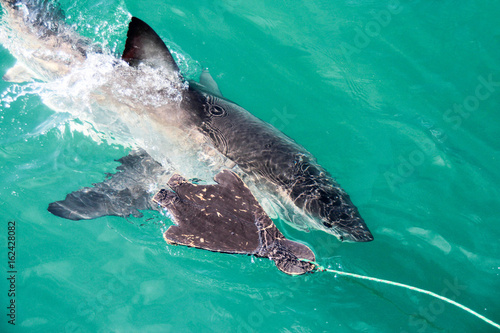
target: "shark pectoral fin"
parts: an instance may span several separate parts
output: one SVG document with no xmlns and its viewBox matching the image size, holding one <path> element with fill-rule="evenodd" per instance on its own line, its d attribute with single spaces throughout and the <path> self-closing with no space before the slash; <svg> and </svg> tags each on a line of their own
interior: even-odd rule
<svg viewBox="0 0 500 333">
<path fill-rule="evenodd" d="M 30 81 L 34 76 L 34 74 L 28 69 L 23 65 L 17 62 L 14 66 L 9 69 L 3 77 L 3 80 L 14 83 L 20 83 Z"/>
<path fill-rule="evenodd" d="M 214 179 L 218 184 L 212 185 L 198 185 L 189 183 L 182 176 L 174 175 L 168 183 L 174 192 L 162 190 L 152 200 L 167 209 L 173 217 L 175 225 L 170 227 L 164 234 L 165 240 L 170 244 L 183 245 L 218 252 L 254 255 L 262 257 L 267 257 L 275 261 L 280 270 L 288 274 L 302 274 L 313 269 L 305 263 L 298 260 L 298 256 L 303 255 L 307 258 L 315 258 L 311 250 L 304 245 L 285 239 L 264 211 L 243 181 L 235 173 L 225 170 L 216 175 Z"/>
<path fill-rule="evenodd" d="M 124 51 L 121 58 L 132 66 L 137 66 L 141 63 L 145 63 L 154 67 L 165 67 L 170 70 L 175 72 L 179 72 L 179 69 L 166 45 L 151 27 L 141 20 L 135 17 L 132 17 L 127 35 L 127 38 Z"/>
<path fill-rule="evenodd" d="M 131 152 L 126 156 L 118 160 L 122 164 L 117 167 L 118 172 L 114 174 L 103 182 L 96 184 L 92 187 L 86 187 L 80 190 L 68 194 L 64 200 L 54 202 L 49 204 L 48 211 L 57 216 L 72 220 L 92 219 L 104 216 L 117 216 L 126 217 L 132 215 L 138 217 L 142 215 L 139 210 L 145 210 L 154 208 L 150 200 L 149 184 L 159 182 L 166 172 L 162 166 L 151 158 L 144 150 L 136 150 Z"/>
<path fill-rule="evenodd" d="M 103 183 L 99 183 L 94 187 L 88 187 L 68 194 L 64 200 L 55 202 L 49 204 L 48 211 L 57 216 L 72 220 L 93 219 L 104 216 L 117 216 L 126 217 L 131 215 L 137 217 L 143 216 L 138 209 L 146 210 L 152 208 L 147 199 L 147 192 L 143 191 L 133 193 L 128 189 L 117 191 L 110 188 Z"/>
<path fill-rule="evenodd" d="M 211 94 L 219 97 L 223 97 L 223 96 L 217 84 L 209 72 L 208 69 L 204 69 L 201 74 L 199 79 L 200 83 L 200 84 L 204 86 L 207 92 L 211 93 Z"/>
</svg>

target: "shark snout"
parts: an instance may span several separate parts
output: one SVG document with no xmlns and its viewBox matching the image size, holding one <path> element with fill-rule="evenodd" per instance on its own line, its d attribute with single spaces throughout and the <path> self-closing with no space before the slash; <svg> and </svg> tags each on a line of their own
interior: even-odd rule
<svg viewBox="0 0 500 333">
<path fill-rule="evenodd" d="M 327 218 L 323 220 L 323 224 L 326 228 L 326 231 L 336 236 L 340 241 L 363 242 L 368 242 L 373 240 L 374 238 L 363 219 L 359 214 L 357 210 L 354 206 L 340 208 L 336 207 L 332 208 Z"/>
<path fill-rule="evenodd" d="M 366 225 L 363 220 L 356 222 L 357 227 L 344 228 L 339 228 L 340 237 L 339 237 L 341 241 L 362 242 L 368 242 L 373 240 L 374 238 L 370 231 L 367 229 Z"/>
</svg>

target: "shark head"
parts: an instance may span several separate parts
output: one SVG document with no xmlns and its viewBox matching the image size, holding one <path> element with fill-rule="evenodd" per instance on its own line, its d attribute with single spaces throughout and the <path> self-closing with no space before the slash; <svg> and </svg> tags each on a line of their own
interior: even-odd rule
<svg viewBox="0 0 500 333">
<path fill-rule="evenodd" d="M 374 238 L 364 221 L 355 205 L 352 202 L 349 196 L 337 183 L 322 167 L 318 165 L 313 157 L 302 154 L 297 157 L 294 169 L 292 175 L 293 182 L 290 187 L 289 194 L 295 205 L 301 207 L 307 212 L 316 217 L 315 222 L 315 227 L 335 236 L 341 241 L 364 242 L 372 241 Z"/>
<path fill-rule="evenodd" d="M 357 208 L 352 204 L 348 195 L 344 193 L 344 195 L 341 195 L 340 205 L 326 205 L 325 210 L 325 216 L 320 220 L 326 229 L 326 231 L 336 236 L 340 241 L 366 242 L 374 240 L 374 238 L 359 213 Z M 336 200 L 331 200 L 332 204 Z"/>
<path fill-rule="evenodd" d="M 326 187 L 321 186 L 313 189 L 313 193 L 310 193 L 304 203 L 305 210 L 310 212 L 319 217 L 317 221 L 317 228 L 322 230 L 335 236 L 341 241 L 362 242 L 368 242 L 374 239 L 372 235 L 356 207 L 351 201 L 349 196 L 341 188 L 332 186 Z"/>
</svg>

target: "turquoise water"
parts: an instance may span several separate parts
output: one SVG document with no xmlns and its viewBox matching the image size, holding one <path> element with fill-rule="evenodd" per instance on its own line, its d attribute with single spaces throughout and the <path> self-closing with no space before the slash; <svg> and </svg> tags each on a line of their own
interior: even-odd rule
<svg viewBox="0 0 500 333">
<path fill-rule="evenodd" d="M 276 224 L 287 237 L 309 244 L 320 263 L 328 267 L 409 284 L 441 293 L 500 323 L 500 217 L 500 139 L 500 49 L 499 4 L 494 1 L 396 1 L 389 4 L 370 1 L 309 1 L 301 4 L 288 1 L 109 1 L 60 2 L 70 24 L 74 24 L 78 32 L 120 53 L 126 35 L 127 12 L 148 22 L 185 61 L 179 67 L 192 78 L 208 66 L 224 95 L 274 125 L 307 148 L 350 194 L 376 239 L 369 243 L 339 243 L 334 237 L 321 231 L 302 232 L 277 219 Z M 321 273 L 290 277 L 278 271 L 270 260 L 165 245 L 161 235 L 163 216 L 154 213 L 128 220 L 112 217 L 77 222 L 60 219 L 47 212 L 47 205 L 82 187 L 103 180 L 106 172 L 113 172 L 127 148 L 117 143 L 98 141 L 85 131 L 75 130 L 77 121 L 42 104 L 42 98 L 26 85 L 1 82 L 2 100 L 0 112 L 0 215 L 2 219 L 2 265 L 7 272 L 7 223 L 16 220 L 16 327 L 9 325 L 4 313 L 0 323 L 2 332 L 405 332 L 487 332 L 495 329 L 461 310 L 432 298 L 394 287 Z M 0 49 L 2 74 L 16 62 L 5 48 Z M 9 285 L 5 275 L 0 285 L 3 312 L 7 313 Z"/>
</svg>

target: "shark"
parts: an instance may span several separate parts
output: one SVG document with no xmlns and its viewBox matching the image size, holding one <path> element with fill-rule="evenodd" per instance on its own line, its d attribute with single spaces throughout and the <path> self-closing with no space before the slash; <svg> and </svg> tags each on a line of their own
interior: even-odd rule
<svg viewBox="0 0 500 333">
<path fill-rule="evenodd" d="M 186 80 L 165 42 L 147 23 L 136 17 L 131 17 L 124 49 L 120 58 L 115 59 L 111 67 L 111 76 L 121 77 L 121 88 L 129 83 L 132 90 L 135 82 L 155 82 L 148 74 L 153 72 L 166 80 L 168 86 L 138 92 L 116 93 L 129 90 L 104 87 L 99 95 L 108 104 L 112 102 L 126 104 L 133 113 L 146 117 L 158 131 L 168 132 L 173 141 L 183 138 L 185 152 L 198 147 L 201 141 L 226 160 L 215 180 L 232 186 L 206 187 L 191 183 L 191 195 L 183 198 L 189 201 L 189 207 L 200 207 L 200 202 L 193 199 L 205 195 L 202 191 L 209 192 L 220 199 L 206 205 L 207 210 L 218 206 L 213 215 L 221 215 L 219 208 L 227 212 L 244 208 L 242 204 L 253 205 L 254 217 L 246 217 L 250 224 L 257 225 L 258 237 L 262 246 L 262 234 L 272 223 L 256 223 L 255 215 L 262 216 L 262 209 L 255 201 L 250 191 L 236 174 L 246 177 L 265 190 L 277 193 L 284 200 L 311 217 L 313 228 L 332 234 L 342 241 L 364 242 L 373 241 L 373 236 L 348 194 L 302 145 L 224 96 L 210 73 L 204 69 L 198 82 Z M 103 51 L 88 39 L 79 35 L 64 24 L 64 13 L 58 5 L 49 1 L 31 0 L 0 0 L 4 10 L 3 19 L 9 27 L 24 38 L 24 45 L 31 52 L 17 52 L 17 64 L 4 75 L 5 80 L 19 82 L 32 78 L 46 81 L 63 77 L 82 64 L 90 57 Z M 166 182 L 162 177 L 169 173 L 145 150 L 137 150 L 119 160 L 122 164 L 117 173 L 103 182 L 69 194 L 66 199 L 49 204 L 49 211 L 56 215 L 73 220 L 90 219 L 106 215 L 126 216 L 132 214 L 140 214 L 140 209 L 154 209 L 155 204 L 185 213 L 177 215 L 177 221 L 185 219 L 190 209 L 176 209 L 181 199 L 164 193 L 153 202 L 144 180 Z M 177 174 L 168 176 L 171 193 L 175 193 L 174 188 L 185 188 L 189 182 Z M 166 104 L 140 103 L 135 99 L 145 96 L 154 102 L 158 98 L 173 101 Z M 210 232 L 217 235 L 217 228 L 228 228 L 230 218 Z M 220 245 L 232 236 L 215 237 L 214 241 Z M 285 244 L 284 237 L 278 232 L 271 238 Z M 265 252 L 261 249 L 244 253 L 270 253 L 270 245 Z M 300 249 L 310 260 L 315 257 L 306 250 Z M 239 253 L 237 245 L 233 245 L 232 253 Z M 51 48 L 59 51 L 47 53 Z M 184 240 L 185 245 L 194 244 Z M 178 240 L 171 243 L 184 243 Z M 200 236 L 196 240 L 206 239 Z"/>
</svg>

